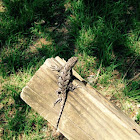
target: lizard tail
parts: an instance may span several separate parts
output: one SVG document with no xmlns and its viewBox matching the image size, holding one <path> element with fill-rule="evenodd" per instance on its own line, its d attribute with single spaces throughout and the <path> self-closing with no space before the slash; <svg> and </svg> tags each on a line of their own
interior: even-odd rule
<svg viewBox="0 0 140 140">
<path fill-rule="evenodd" d="M 59 116 L 57 121 L 56 128 L 57 130 L 58 128 L 58 126 L 63 112 L 66 101 L 66 98 L 65 98 L 60 110 Z"/>
</svg>

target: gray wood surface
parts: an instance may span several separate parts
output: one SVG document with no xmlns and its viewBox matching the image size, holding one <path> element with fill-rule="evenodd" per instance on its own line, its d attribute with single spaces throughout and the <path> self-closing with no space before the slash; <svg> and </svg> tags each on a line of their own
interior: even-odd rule
<svg viewBox="0 0 140 140">
<path fill-rule="evenodd" d="M 68 92 L 68 96 L 62 116 L 58 128 L 61 133 L 67 138 L 71 140 L 89 140 L 93 139 L 98 140 L 140 140 L 140 127 L 132 120 L 129 117 L 119 110 L 108 101 L 104 97 L 88 84 L 84 85 L 82 81 L 84 80 L 78 73 L 73 70 L 74 75 L 78 80 L 74 80 L 72 84 L 77 84 L 82 87 L 75 90 L 72 92 Z M 57 98 L 56 91 L 58 87 L 57 82 L 57 72 L 53 71 L 49 68 L 52 65 L 56 65 L 60 66 L 65 64 L 65 61 L 58 57 L 55 58 L 51 58 L 47 59 L 43 65 L 39 69 L 32 78 L 23 89 L 21 94 L 21 98 L 30 106 L 43 117 L 54 126 L 56 126 L 56 124 L 60 109 L 60 104 L 57 104 L 54 108 L 53 103 Z"/>
</svg>

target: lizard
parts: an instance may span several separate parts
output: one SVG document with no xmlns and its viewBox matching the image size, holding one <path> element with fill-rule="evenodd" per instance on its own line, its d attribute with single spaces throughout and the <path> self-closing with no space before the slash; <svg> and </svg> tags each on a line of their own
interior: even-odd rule
<svg viewBox="0 0 140 140">
<path fill-rule="evenodd" d="M 57 91 L 56 92 L 58 96 L 58 99 L 54 102 L 54 106 L 58 103 L 62 102 L 61 108 L 59 114 L 57 121 L 56 128 L 57 130 L 60 121 L 61 115 L 62 115 L 65 104 L 67 97 L 67 91 L 70 91 L 68 90 L 72 91 L 78 87 L 77 84 L 75 87 L 72 83 L 72 69 L 75 65 L 77 63 L 78 59 L 77 57 L 71 57 L 66 63 L 65 65 L 61 67 L 53 66 L 51 67 L 53 71 L 57 71 L 59 72 L 58 79 L 58 87 L 59 87 Z"/>
</svg>

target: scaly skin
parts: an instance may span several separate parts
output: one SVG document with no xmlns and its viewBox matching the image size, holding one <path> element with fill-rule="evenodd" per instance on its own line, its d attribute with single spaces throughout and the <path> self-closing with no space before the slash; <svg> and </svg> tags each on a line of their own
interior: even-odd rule
<svg viewBox="0 0 140 140">
<path fill-rule="evenodd" d="M 58 128 L 59 122 L 64 108 L 66 100 L 67 95 L 65 94 L 67 94 L 67 90 L 73 90 L 77 87 L 75 86 L 73 86 L 71 82 L 72 73 L 72 69 L 76 63 L 77 63 L 78 59 L 77 57 L 71 57 L 64 66 L 65 67 L 55 69 L 55 70 L 60 71 L 58 81 L 58 85 L 59 87 L 57 91 L 56 91 L 58 95 L 58 98 L 54 104 L 54 105 L 59 102 L 59 104 L 62 100 L 62 103 L 59 115 L 56 126 L 56 130 Z"/>
</svg>

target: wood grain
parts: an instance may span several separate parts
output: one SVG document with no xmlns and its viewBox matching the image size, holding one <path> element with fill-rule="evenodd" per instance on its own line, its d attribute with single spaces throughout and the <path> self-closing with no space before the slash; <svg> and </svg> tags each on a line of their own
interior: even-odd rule
<svg viewBox="0 0 140 140">
<path fill-rule="evenodd" d="M 119 110 L 108 101 L 98 92 L 88 84 L 84 85 L 82 81 L 84 80 L 78 73 L 73 70 L 74 75 L 78 80 L 74 80 L 72 84 L 77 84 L 82 87 L 75 90 L 72 92 L 68 92 L 68 96 L 60 122 L 58 128 L 61 133 L 67 138 L 71 140 L 89 140 L 93 139 L 98 140 L 140 140 L 140 127 L 132 120 L 129 117 Z M 56 65 L 60 66 L 65 64 L 65 61 L 59 57 L 54 58 L 48 58 L 45 62 L 35 74 L 29 82 L 23 89 L 21 94 L 21 98 L 30 106 L 43 117 L 54 126 L 56 126 L 57 120 L 59 114 L 60 108 L 60 104 L 57 104 L 54 108 L 53 105 L 54 102 L 57 98 L 56 91 L 58 87 L 57 82 L 57 72 L 51 71 L 50 66 L 52 65 Z"/>
</svg>

